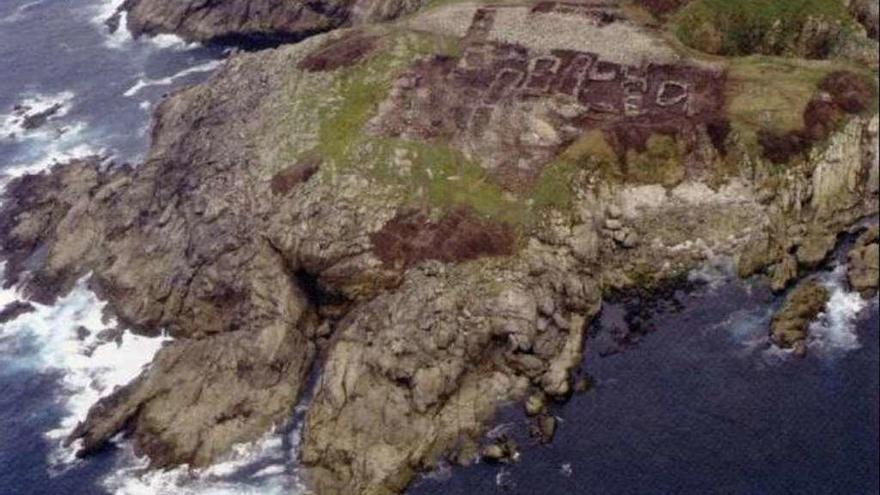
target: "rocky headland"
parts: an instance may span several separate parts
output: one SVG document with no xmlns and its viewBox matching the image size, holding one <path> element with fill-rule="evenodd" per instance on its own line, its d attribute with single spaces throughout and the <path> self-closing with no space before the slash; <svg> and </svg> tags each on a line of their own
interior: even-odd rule
<svg viewBox="0 0 880 495">
<path fill-rule="evenodd" d="M 36 302 L 51 303 L 84 276 L 126 327 L 150 335 L 165 330 L 173 337 L 139 378 L 97 403 L 69 439 L 89 454 L 123 431 L 156 467 L 208 465 L 238 443 L 252 441 L 289 419 L 313 365 L 319 375 L 306 415 L 300 456 L 307 482 L 318 495 L 401 493 L 418 472 L 429 470 L 441 459 L 470 463 L 499 405 L 527 398 L 542 431 L 554 434 L 537 401 L 565 397 L 575 389 L 572 375 L 581 360 L 585 328 L 609 292 L 658 286 L 719 255 L 735 259 L 739 276 L 762 276 L 779 292 L 787 290 L 824 262 L 842 234 L 879 209 L 877 74 L 848 53 L 822 52 L 809 61 L 799 52 L 728 56 L 695 52 L 673 36 L 685 2 L 608 2 L 499 5 L 451 2 L 390 23 L 341 29 L 274 49 L 234 55 L 208 82 L 174 93 L 155 112 L 149 156 L 135 167 L 80 160 L 10 182 L 0 212 L 0 256 L 6 262 L 5 279 Z M 788 296 L 799 305 L 773 321 L 772 337 L 783 346 L 802 341 L 799 324 L 824 306 L 823 294 L 808 287 Z M 859 291 L 877 271 L 876 230 L 855 245 L 850 278 Z M 164 2 L 131 2 L 131 23 L 136 10 Z M 863 48 L 876 51 L 862 27 Z"/>
<path fill-rule="evenodd" d="M 115 29 L 119 28 L 121 13 L 125 12 L 126 26 L 135 36 L 171 33 L 192 41 L 263 46 L 297 41 L 316 34 L 342 27 L 390 20 L 417 10 L 426 1 L 422 0 L 316 0 L 312 1 L 284 0 L 127 0 L 109 23 Z"/>
</svg>

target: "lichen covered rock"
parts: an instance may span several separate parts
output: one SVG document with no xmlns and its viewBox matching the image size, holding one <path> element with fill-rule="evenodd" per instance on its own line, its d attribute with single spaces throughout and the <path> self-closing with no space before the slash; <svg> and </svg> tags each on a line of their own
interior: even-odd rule
<svg viewBox="0 0 880 495">
<path fill-rule="evenodd" d="M 830 295 L 827 289 L 817 282 L 808 281 L 800 284 L 788 295 L 782 307 L 774 316 L 771 326 L 771 335 L 775 344 L 784 348 L 803 346 L 807 336 L 808 326 L 825 307 Z"/>
<path fill-rule="evenodd" d="M 878 245 L 878 229 L 876 225 L 871 227 L 859 236 L 855 245 L 848 254 L 848 277 L 851 287 L 865 295 L 869 295 L 878 288 L 878 279 L 880 279 L 880 245 Z"/>
</svg>

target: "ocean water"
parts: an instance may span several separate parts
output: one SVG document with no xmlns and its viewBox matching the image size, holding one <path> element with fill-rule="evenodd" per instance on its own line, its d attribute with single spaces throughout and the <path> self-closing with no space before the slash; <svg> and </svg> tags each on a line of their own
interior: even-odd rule
<svg viewBox="0 0 880 495">
<path fill-rule="evenodd" d="M 221 63 L 222 49 L 189 45 L 174 37 L 164 36 L 157 39 L 134 41 L 123 28 L 111 35 L 104 21 L 120 2 L 103 0 L 1 0 L 0 6 L 0 172 L 11 174 L 37 170 L 69 158 L 96 154 L 111 155 L 118 162 L 135 161 L 146 151 L 151 110 L 163 95 L 177 86 L 201 80 Z M 27 105 L 32 114 L 59 104 L 58 112 L 38 129 L 28 131 L 21 129 L 21 120 L 12 109 L 17 105 Z"/>
<path fill-rule="evenodd" d="M 530 494 L 541 495 L 617 494 L 878 494 L 878 303 L 846 291 L 839 268 L 820 275 L 834 294 L 827 314 L 814 324 L 808 358 L 801 360 L 767 346 L 766 325 L 779 300 L 758 285 L 730 280 L 724 269 L 696 273 L 694 290 L 676 292 L 660 305 L 630 300 L 607 304 L 591 331 L 583 367 L 597 381 L 594 389 L 552 409 L 560 419 L 557 436 L 551 445 L 537 445 L 525 435 L 525 420 L 518 405 L 504 409 L 497 420 L 523 447 L 520 463 L 439 469 L 418 481 L 408 493 L 412 495 Z M 0 494 L 299 494 L 304 490 L 297 476 L 296 457 L 304 408 L 300 404 L 292 420 L 253 444 L 240 446 L 220 463 L 206 470 L 150 471 L 123 437 L 95 456 L 80 461 L 62 441 L 95 401 L 136 376 L 169 338 L 145 338 L 127 333 L 108 343 L 98 335 L 115 324 L 102 314 L 103 306 L 82 282 L 68 297 L 0 327 Z M 151 110 L 171 90 L 203 80 L 223 62 L 224 49 L 185 43 L 172 36 L 133 41 L 123 29 L 112 35 L 103 23 L 120 0 L 0 0 L 0 185 L 13 175 L 44 170 L 68 158 L 98 154 L 116 162 L 136 162 L 146 153 Z M 612 336 L 633 323 L 632 313 L 650 308 L 626 349 L 618 349 Z M 24 129 L 24 118 L 54 107 L 55 111 L 39 129 Z M 0 306 L 19 297 L 14 289 L 0 291 Z"/>
<path fill-rule="evenodd" d="M 812 325 L 807 357 L 802 359 L 769 346 L 767 329 L 774 310 L 782 302 L 761 285 L 715 276 L 652 303 L 636 301 L 606 304 L 590 331 L 583 366 L 596 383 L 592 389 L 552 408 L 559 421 L 555 440 L 544 446 L 527 437 L 527 420 L 519 405 L 507 407 L 498 421 L 523 448 L 519 462 L 508 465 L 479 464 L 458 470 L 442 469 L 423 478 L 408 495 L 524 494 L 590 494 L 639 495 L 701 494 L 748 495 L 805 494 L 873 495 L 880 492 L 880 323 L 877 297 L 867 301 L 846 289 L 841 265 L 817 276 L 833 295 L 825 313 Z M 638 319 L 640 328 L 622 350 L 611 337 Z"/>
</svg>

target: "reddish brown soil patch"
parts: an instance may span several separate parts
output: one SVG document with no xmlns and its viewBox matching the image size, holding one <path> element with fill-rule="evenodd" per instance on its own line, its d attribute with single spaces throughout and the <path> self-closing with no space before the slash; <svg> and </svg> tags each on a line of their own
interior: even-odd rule
<svg viewBox="0 0 880 495">
<path fill-rule="evenodd" d="M 308 158 L 275 174 L 271 180 L 271 190 L 274 195 L 283 195 L 288 193 L 296 186 L 307 181 L 319 170 L 321 163 L 321 158 L 313 157 L 315 158 Z"/>
<path fill-rule="evenodd" d="M 374 36 L 357 33 L 351 33 L 339 39 L 326 43 L 305 57 L 299 64 L 299 68 L 312 72 L 330 71 L 356 64 L 376 49 L 378 38 Z"/>
<path fill-rule="evenodd" d="M 727 139 L 731 131 L 731 125 L 729 119 L 722 117 L 720 117 L 706 124 L 707 131 L 714 148 L 719 151 L 722 155 L 726 155 L 727 151 Z"/>
<path fill-rule="evenodd" d="M 510 190 L 528 189 L 540 175 L 544 166 L 589 129 L 600 129 L 611 135 L 615 151 L 623 157 L 628 149 L 643 149 L 651 134 L 666 134 L 693 145 L 707 125 L 720 121 L 724 99 L 725 73 L 694 66 L 647 63 L 641 66 L 627 66 L 602 60 L 597 54 L 567 50 L 554 50 L 549 53 L 532 52 L 523 46 L 479 41 L 479 35 L 492 21 L 491 9 L 483 9 L 475 17 L 469 41 L 460 58 L 434 57 L 415 63 L 398 81 L 390 97 L 392 104 L 372 124 L 384 135 L 421 140 L 437 139 L 452 143 L 477 156 L 497 183 Z M 562 101 L 573 110 L 566 112 L 551 111 L 537 116 L 545 129 L 551 126 L 555 135 L 544 141 L 532 139 L 535 134 L 524 114 L 532 111 L 542 101 Z M 716 134 L 725 134 L 724 128 L 716 128 Z"/>
<path fill-rule="evenodd" d="M 401 264 L 406 267 L 428 259 L 450 262 L 456 262 L 470 260 L 485 256 L 503 256 L 512 255 L 516 238 L 515 232 L 509 224 L 482 218 L 470 209 L 460 208 L 447 213 L 437 221 L 431 221 L 426 214 L 419 212 L 408 212 L 400 214 L 385 224 L 381 230 L 372 235 L 371 240 L 376 254 L 385 264 Z"/>
<path fill-rule="evenodd" d="M 867 109 L 874 97 L 874 92 L 867 80 L 863 77 L 849 71 L 835 71 L 824 78 L 819 84 L 819 88 L 829 93 L 832 97 L 834 101 L 844 112 L 852 114 L 861 112 Z"/>
<path fill-rule="evenodd" d="M 803 155 L 809 151 L 816 142 L 826 139 L 841 125 L 847 115 L 857 114 L 868 109 L 874 97 L 874 92 L 866 79 L 850 71 L 836 71 L 823 78 L 818 87 L 823 92 L 816 95 L 808 104 L 803 114 L 804 128 L 784 133 L 776 133 L 769 131 L 759 131 L 758 138 L 763 150 L 763 156 L 774 163 L 779 164 L 787 163 L 795 157 Z"/>
</svg>

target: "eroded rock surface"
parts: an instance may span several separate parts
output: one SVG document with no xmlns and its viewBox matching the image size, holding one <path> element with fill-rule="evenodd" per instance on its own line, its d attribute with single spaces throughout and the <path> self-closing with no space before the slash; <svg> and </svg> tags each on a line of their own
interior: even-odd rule
<svg viewBox="0 0 880 495">
<path fill-rule="evenodd" d="M 776 313 L 771 324 L 771 334 L 775 343 L 781 347 L 788 348 L 794 347 L 796 352 L 803 353 L 806 338 L 809 325 L 824 308 L 830 296 L 828 290 L 819 283 L 813 281 L 809 281 L 800 284 L 787 296 L 782 308 Z"/>
<path fill-rule="evenodd" d="M 877 289 L 880 277 L 880 248 L 878 232 L 878 228 L 875 224 L 859 236 L 855 245 L 848 255 L 849 268 L 848 277 L 851 287 L 865 295 L 869 295 Z"/>
<path fill-rule="evenodd" d="M 444 458 L 466 464 L 478 454 L 481 438 L 499 405 L 535 394 L 563 398 L 573 391 L 572 373 L 581 361 L 584 330 L 608 290 L 654 286 L 716 256 L 735 257 L 740 275 L 767 274 L 780 291 L 824 258 L 839 233 L 877 210 L 877 117 L 871 106 L 835 113 L 836 124 L 809 146 L 777 162 L 768 158 L 758 136 L 807 128 L 810 102 L 829 100 L 836 110 L 846 107 L 845 91 L 827 93 L 822 82 L 838 76 L 857 91 L 866 76 L 855 66 L 803 63 L 811 76 L 795 82 L 782 105 L 766 87 L 793 70 L 783 61 L 685 58 L 658 32 L 612 2 L 576 4 L 545 2 L 534 5 L 451 4 L 387 26 L 340 30 L 265 52 L 234 55 L 210 81 L 170 96 L 156 112 L 150 155 L 135 168 L 80 161 L 11 182 L 0 212 L 0 254 L 6 262 L 6 280 L 35 300 L 50 303 L 85 275 L 125 325 L 146 334 L 167 330 L 173 338 L 142 376 L 95 406 L 74 434 L 88 454 L 122 430 L 159 466 L 208 464 L 238 442 L 252 441 L 290 416 L 314 357 L 322 354 L 318 381 L 306 416 L 301 455 L 306 479 L 319 494 L 393 494 Z M 538 413 L 542 439 L 565 432 Z M 779 343 L 799 341 L 784 328 Z M 769 104 L 776 120 L 764 118 Z"/>
<path fill-rule="evenodd" d="M 136 35 L 146 34 L 173 33 L 190 40 L 253 44 L 273 44 L 299 40 L 312 35 L 347 25 L 389 20 L 417 9 L 423 4 L 422 0 L 322 0 L 310 2 L 283 0 L 128 0 L 122 8 L 127 12 L 127 27 Z"/>
</svg>

